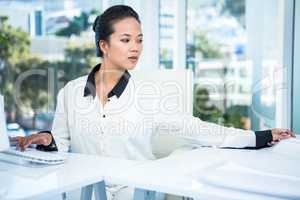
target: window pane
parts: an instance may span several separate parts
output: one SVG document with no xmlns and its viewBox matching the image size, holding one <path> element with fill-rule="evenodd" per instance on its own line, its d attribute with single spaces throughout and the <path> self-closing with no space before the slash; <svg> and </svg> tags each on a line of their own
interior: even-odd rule
<svg viewBox="0 0 300 200">
<path fill-rule="evenodd" d="M 213 0 L 188 0 L 187 45 L 187 58 L 188 66 L 194 70 L 195 76 L 194 115 L 206 120 L 220 123 L 225 125 L 248 129 L 252 128 L 257 129 L 276 126 L 276 100 L 280 94 L 279 90 L 276 90 L 276 84 L 273 78 L 275 71 L 282 67 L 282 46 L 281 46 L 283 31 L 282 25 L 283 17 L 283 1 L 265 1 L 227 0 L 223 1 Z"/>
<path fill-rule="evenodd" d="M 187 59 L 189 66 L 194 66 L 195 78 L 195 84 L 194 115 L 206 120 L 240 128 L 250 128 L 249 112 L 248 112 L 251 101 L 251 78 L 252 68 L 246 60 L 246 41 L 245 16 L 245 1 L 241 0 L 235 1 L 234 6 L 226 1 L 206 1 L 188 0 L 187 55 Z"/>
<path fill-rule="evenodd" d="M 0 71 L 1 91 L 5 97 L 5 109 L 7 113 L 8 128 L 10 134 L 24 134 L 22 128 L 28 133 L 34 130 L 44 129 L 50 129 L 52 121 L 56 96 L 57 92 L 67 82 L 79 76 L 87 74 L 97 61 L 95 54 L 94 35 L 91 28 L 92 22 L 99 13 L 101 1 L 97 0 L 88 1 L 82 0 L 59 1 L 57 0 L 30 0 L 28 1 L 18 0 L 0 2 L 1 30 Z"/>
<path fill-rule="evenodd" d="M 286 119 L 285 115 L 287 105 L 283 103 L 283 100 L 287 89 L 287 80 L 284 74 L 285 74 L 287 69 L 283 64 L 283 60 L 284 28 L 284 10 L 285 0 L 278 0 L 272 1 L 268 0 L 262 1 L 255 0 L 253 1 L 246 1 L 247 10 L 246 21 L 246 27 L 248 36 L 247 57 L 252 63 L 253 68 L 252 101 L 251 109 L 252 119 L 252 127 L 256 129 L 263 129 L 273 127 L 277 127 L 288 126 L 283 123 Z"/>
<path fill-rule="evenodd" d="M 176 2 L 172 0 L 160 0 L 160 24 L 159 22 L 160 30 L 160 68 L 164 68 L 168 69 L 173 68 L 173 58 L 174 38 L 174 25 L 175 21 L 174 17 L 175 9 L 175 4 Z"/>
<path fill-rule="evenodd" d="M 300 5 L 299 1 L 294 3 L 296 4 L 295 11 L 295 30 L 294 36 L 295 34 L 294 45 L 294 57 L 293 84 L 293 109 L 292 111 L 293 113 L 292 117 L 293 123 L 292 122 L 293 130 L 295 133 L 300 134 L 300 122 L 299 124 L 300 118 L 300 87 L 299 83 L 300 71 L 299 65 L 300 67 L 300 59 L 298 55 L 300 51 L 300 36 L 299 38 L 300 32 Z"/>
</svg>

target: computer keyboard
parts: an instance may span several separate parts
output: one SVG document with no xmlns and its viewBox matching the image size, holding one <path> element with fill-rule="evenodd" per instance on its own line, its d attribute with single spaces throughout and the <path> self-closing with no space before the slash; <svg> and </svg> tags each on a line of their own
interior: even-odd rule
<svg viewBox="0 0 300 200">
<path fill-rule="evenodd" d="M 57 154 L 57 152 L 44 152 L 29 148 L 24 151 L 20 151 L 15 149 L 11 149 L 4 151 L 4 153 L 20 157 L 25 160 L 28 161 L 36 163 L 47 164 L 59 164 L 64 163 L 66 159 L 64 156 Z"/>
</svg>

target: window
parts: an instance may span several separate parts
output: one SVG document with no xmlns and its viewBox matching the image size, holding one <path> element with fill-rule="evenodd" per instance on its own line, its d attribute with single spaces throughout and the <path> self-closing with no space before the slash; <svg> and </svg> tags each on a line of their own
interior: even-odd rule
<svg viewBox="0 0 300 200">
<path fill-rule="evenodd" d="M 7 113 L 7 122 L 12 125 L 7 127 L 18 127 L 18 129 L 24 128 L 28 135 L 33 130 L 46 129 L 50 129 L 53 116 L 57 91 L 64 86 L 66 82 L 89 72 L 91 67 L 98 61 L 95 55 L 94 36 L 92 32 L 91 25 L 100 10 L 97 6 L 102 2 L 98 0 L 86 1 L 82 0 L 58 1 L 46 0 L 42 1 L 36 0 L 25 1 L 21 0 L 14 0 L 12 1 L 0 1 L 0 9 L 1 43 L 0 56 L 0 69 L 1 93 L 5 95 L 5 109 Z M 19 133 L 24 134 L 21 130 Z"/>
<path fill-rule="evenodd" d="M 299 38 L 300 30 L 300 25 L 299 27 L 300 19 L 300 5 L 299 1 L 293 1 L 295 2 L 294 27 L 294 34 L 295 38 L 294 39 L 294 49 L 293 53 L 294 53 L 293 59 L 294 57 L 293 64 L 293 98 L 292 103 L 293 101 L 292 109 L 293 107 L 292 114 L 292 127 L 294 132 L 298 134 L 300 133 L 300 126 L 299 122 L 300 118 L 300 92 L 299 83 L 300 71 L 299 67 L 300 63 L 300 59 L 298 55 L 300 51 L 300 36 Z"/>
<path fill-rule="evenodd" d="M 160 68 L 170 69 L 173 68 L 173 57 L 174 37 L 174 25 L 175 21 L 174 17 L 175 9 L 175 4 L 176 2 L 172 0 L 160 0 L 160 15 L 159 19 L 160 23 L 159 22 L 160 43 Z"/>
<path fill-rule="evenodd" d="M 223 1 L 217 0 L 200 1 L 196 0 L 188 0 L 187 13 L 187 62 L 193 67 L 195 74 L 195 96 L 194 115 L 206 120 L 217 122 L 225 125 L 248 129 L 260 129 L 278 126 L 283 126 L 282 122 L 285 121 L 280 116 L 281 109 L 284 105 L 280 99 L 284 98 L 284 94 L 276 82 L 280 80 L 281 87 L 287 80 L 284 77 L 283 57 L 284 9 L 284 1 L 280 0 L 273 1 L 243 0 L 227 0 Z M 203 94 L 203 90 L 206 90 L 207 97 L 205 98 L 207 102 L 202 101 L 197 106 L 197 94 Z M 207 109 L 212 113 L 208 114 Z M 205 109 L 205 113 L 200 111 Z"/>
<path fill-rule="evenodd" d="M 286 9 L 286 4 L 293 1 L 277 0 L 185 0 L 180 1 L 170 0 L 151 1 L 131 0 L 110 1 L 106 0 L 71 0 L 67 1 L 39 0 L 1 0 L 0 5 L 0 26 L 1 30 L 0 67 L 0 91 L 5 94 L 5 99 L 8 122 L 17 122 L 26 129 L 42 129 L 50 127 L 55 103 L 55 98 L 58 91 L 67 81 L 87 73 L 98 60 L 95 56 L 94 40 L 91 25 L 95 18 L 102 8 L 121 3 L 130 4 L 140 13 L 144 32 L 144 58 L 141 66 L 150 69 L 164 68 L 162 69 L 183 68 L 192 69 L 194 73 L 194 115 L 206 120 L 230 126 L 248 129 L 262 129 L 272 127 L 288 127 L 286 120 L 287 113 L 285 96 L 292 96 L 288 93 L 286 73 L 290 73 L 284 66 L 284 54 L 289 48 L 284 48 L 285 29 L 286 23 L 284 16 L 292 11 L 293 7 Z M 186 22 L 186 34 L 184 39 L 184 32 L 174 30 L 181 30 Z M 296 102 L 297 95 L 294 95 L 293 108 L 297 107 Z M 294 113 L 293 118 L 297 118 L 299 112 Z M 13 37 L 4 37 L 3 33 L 9 35 Z M 294 91 L 297 87 L 294 78 Z M 178 54 L 184 56 L 177 60 Z M 5 38 L 14 38 L 11 41 Z M 298 46 L 295 44 L 295 53 Z M 294 56 L 296 62 L 298 56 Z"/>
<path fill-rule="evenodd" d="M 244 0 L 238 0 L 233 3 L 229 1 L 217 1 L 213 0 L 207 1 L 188 0 L 187 25 L 187 59 L 189 64 L 194 66 L 195 78 L 195 90 L 194 115 L 203 119 L 231 126 L 242 128 L 250 128 L 248 122 L 250 118 L 248 111 L 251 103 L 251 90 L 246 92 L 243 90 L 251 85 L 251 68 L 247 67 L 246 56 L 246 46 L 245 9 L 246 5 Z M 207 90 L 207 102 L 201 102 L 203 105 L 197 105 L 197 94 L 202 90 Z M 206 114 L 202 114 L 201 110 L 206 110 Z M 243 72 L 243 76 L 238 75 Z"/>
</svg>

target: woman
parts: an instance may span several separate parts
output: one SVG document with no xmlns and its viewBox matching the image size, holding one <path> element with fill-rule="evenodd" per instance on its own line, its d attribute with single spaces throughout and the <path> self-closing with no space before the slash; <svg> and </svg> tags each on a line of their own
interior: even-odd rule
<svg viewBox="0 0 300 200">
<path fill-rule="evenodd" d="M 275 129 L 256 132 L 224 127 L 214 124 L 202 121 L 191 116 L 170 116 L 171 119 L 162 119 L 158 116 L 150 115 L 138 109 L 132 101 L 132 97 L 136 95 L 134 91 L 134 79 L 128 71 L 134 68 L 137 63 L 143 47 L 143 37 L 138 14 L 132 8 L 122 5 L 110 7 L 102 14 L 96 18 L 93 26 L 98 56 L 102 58 L 102 62 L 94 67 L 88 76 L 80 77 L 68 83 L 59 93 L 57 99 L 57 106 L 51 133 L 47 131 L 26 137 L 13 138 L 12 141 L 17 143 L 18 147 L 23 150 L 31 144 L 38 144 L 37 149 L 48 151 L 68 151 L 92 154 L 111 156 L 137 160 L 150 159 L 155 159 L 152 153 L 151 144 L 151 135 L 163 124 L 169 124 L 177 126 L 175 132 L 194 135 L 207 139 L 220 147 L 228 147 L 241 148 L 248 147 L 259 148 L 273 145 L 283 139 L 294 137 L 293 133 L 286 129 Z M 145 118 L 151 121 L 151 126 L 145 127 Z M 197 130 L 190 127 L 198 127 Z M 188 123 L 178 123 L 183 121 Z"/>
</svg>

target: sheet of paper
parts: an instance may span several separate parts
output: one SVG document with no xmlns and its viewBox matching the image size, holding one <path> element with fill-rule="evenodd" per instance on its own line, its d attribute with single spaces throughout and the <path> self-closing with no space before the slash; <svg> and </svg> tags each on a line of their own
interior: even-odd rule
<svg viewBox="0 0 300 200">
<path fill-rule="evenodd" d="M 205 173 L 200 172 L 192 174 L 193 179 L 201 183 L 207 184 L 218 187 L 235 190 L 265 195 L 293 199 L 300 199 L 300 192 L 299 188 L 300 184 L 300 178 L 289 176 L 280 175 L 269 173 L 262 172 L 254 170 L 253 169 L 238 165 L 231 162 L 225 164 L 209 170 L 206 170 Z"/>
</svg>

